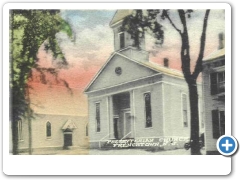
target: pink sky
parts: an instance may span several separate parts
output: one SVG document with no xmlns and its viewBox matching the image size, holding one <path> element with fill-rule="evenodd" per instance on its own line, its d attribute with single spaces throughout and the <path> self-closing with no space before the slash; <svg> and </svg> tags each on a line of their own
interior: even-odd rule
<svg viewBox="0 0 240 180">
<path fill-rule="evenodd" d="M 114 50 L 113 43 L 113 33 L 107 22 L 102 24 L 100 22 L 95 26 L 87 27 L 86 25 L 81 28 L 81 22 L 78 26 L 77 30 L 75 30 L 75 41 L 71 41 L 65 34 L 59 33 L 57 36 L 60 42 L 61 47 L 69 64 L 69 67 L 64 69 L 59 69 L 59 78 L 66 80 L 72 89 L 73 95 L 69 94 L 66 88 L 60 84 L 44 85 L 35 80 L 32 85 L 34 88 L 31 92 L 32 101 L 34 105 L 32 106 L 36 112 L 47 113 L 59 113 L 83 115 L 87 115 L 87 96 L 83 92 L 85 88 Z M 159 48 L 154 47 L 153 39 L 147 36 L 146 39 L 146 50 L 157 53 L 150 53 L 150 61 L 156 62 L 162 65 L 163 58 L 167 57 L 170 61 L 170 68 L 181 70 L 180 55 L 180 41 L 179 34 L 174 30 L 172 28 L 170 24 L 165 23 L 165 38 L 163 46 Z M 224 13 L 220 10 L 212 10 L 210 14 L 208 25 L 205 55 L 207 55 L 217 49 L 218 45 L 218 33 L 224 32 Z M 197 58 L 199 46 L 200 33 L 202 29 L 202 23 L 203 15 L 200 11 L 196 17 L 193 16 L 189 23 L 189 35 L 191 43 L 191 56 L 193 61 Z M 39 64 L 44 67 L 52 67 L 52 59 L 51 55 L 46 53 L 41 46 L 38 57 L 40 58 Z M 192 63 L 193 68 L 196 63 Z M 177 18 L 175 23 L 178 25 Z M 107 17 L 111 20 L 112 17 Z M 74 18 L 78 18 L 75 15 Z"/>
</svg>

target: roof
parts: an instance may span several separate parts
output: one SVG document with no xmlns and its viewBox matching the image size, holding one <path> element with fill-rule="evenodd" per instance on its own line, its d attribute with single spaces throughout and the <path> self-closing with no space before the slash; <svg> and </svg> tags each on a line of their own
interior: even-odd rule
<svg viewBox="0 0 240 180">
<path fill-rule="evenodd" d="M 159 64 L 149 61 L 144 62 L 135 60 L 126 56 L 122 55 L 124 54 L 118 53 L 116 53 L 130 60 L 131 61 L 132 61 L 146 67 L 156 71 L 157 72 L 173 76 L 178 77 L 183 77 L 183 76 L 182 72 L 174 69 L 169 68 L 162 66 Z"/>
<path fill-rule="evenodd" d="M 120 21 L 124 19 L 126 16 L 131 15 L 133 10 L 117 10 L 110 23 L 110 27 L 111 26 Z"/>
<path fill-rule="evenodd" d="M 152 62 L 144 62 L 143 65 L 147 67 L 155 70 L 164 74 L 165 74 L 177 77 L 182 77 L 183 79 L 183 75 L 182 72 L 177 70 L 168 68 Z"/>
<path fill-rule="evenodd" d="M 161 73 L 167 75 L 179 78 L 184 78 L 182 72 L 174 69 L 167 68 L 155 63 L 149 61 L 143 62 L 136 60 L 135 60 L 124 55 L 118 52 L 114 52 L 107 61 L 98 72 L 89 84 L 84 91 L 85 92 L 89 91 L 88 90 L 98 77 L 108 64 L 115 55 L 118 55 L 123 57 L 133 62 L 150 69 L 156 71 L 157 73 Z"/>
<path fill-rule="evenodd" d="M 220 57 L 226 56 L 225 55 L 225 48 L 221 48 L 223 49 L 219 49 L 213 52 L 209 55 L 204 58 L 203 61 L 208 61 L 216 59 Z"/>
</svg>

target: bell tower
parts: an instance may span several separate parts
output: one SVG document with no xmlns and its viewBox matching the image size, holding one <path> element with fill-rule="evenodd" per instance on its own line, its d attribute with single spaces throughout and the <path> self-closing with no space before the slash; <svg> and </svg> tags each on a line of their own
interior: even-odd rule
<svg viewBox="0 0 240 180">
<path fill-rule="evenodd" d="M 125 17 L 129 16 L 130 15 L 135 11 L 133 10 L 117 10 L 113 18 L 110 23 L 110 27 L 113 29 L 114 35 L 114 50 L 116 51 L 120 51 L 129 47 L 133 47 L 133 43 L 134 43 L 133 39 L 131 39 L 131 35 L 125 31 L 122 31 L 121 29 L 122 23 Z M 141 40 L 140 38 L 141 43 L 140 44 L 140 49 L 144 50 L 145 48 L 145 41 L 143 37 Z"/>
</svg>

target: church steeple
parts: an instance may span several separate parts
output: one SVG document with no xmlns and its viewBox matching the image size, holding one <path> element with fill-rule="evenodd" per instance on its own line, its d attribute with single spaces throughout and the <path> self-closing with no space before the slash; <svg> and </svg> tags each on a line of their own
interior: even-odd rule
<svg viewBox="0 0 240 180">
<path fill-rule="evenodd" d="M 115 51 L 118 51 L 129 47 L 133 47 L 133 39 L 131 39 L 131 35 L 127 32 L 126 31 L 122 31 L 121 27 L 123 22 L 124 18 L 132 14 L 134 10 L 117 10 L 113 18 L 110 23 L 110 27 L 113 29 L 114 35 L 114 47 Z M 144 50 L 145 48 L 145 43 L 144 39 L 141 39 L 141 41 L 140 48 Z"/>
</svg>

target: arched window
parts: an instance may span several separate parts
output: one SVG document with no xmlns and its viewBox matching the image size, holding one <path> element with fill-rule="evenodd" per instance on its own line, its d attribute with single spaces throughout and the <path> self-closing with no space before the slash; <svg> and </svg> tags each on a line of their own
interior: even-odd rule
<svg viewBox="0 0 240 180">
<path fill-rule="evenodd" d="M 88 123 L 86 126 L 86 136 L 88 136 Z"/>
<path fill-rule="evenodd" d="M 51 136 L 51 124 L 52 123 L 48 122 L 46 124 L 46 134 L 47 138 L 50 138 Z"/>
<path fill-rule="evenodd" d="M 101 131 L 101 127 L 100 114 L 100 103 L 96 103 L 96 132 L 100 132 Z"/>
</svg>

